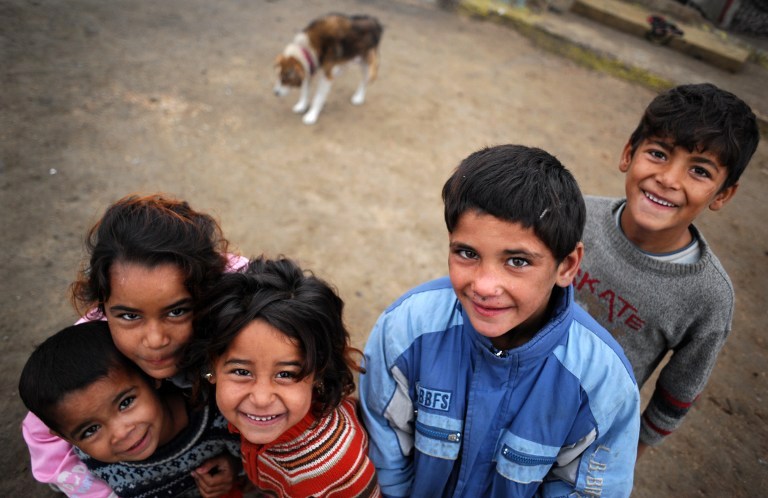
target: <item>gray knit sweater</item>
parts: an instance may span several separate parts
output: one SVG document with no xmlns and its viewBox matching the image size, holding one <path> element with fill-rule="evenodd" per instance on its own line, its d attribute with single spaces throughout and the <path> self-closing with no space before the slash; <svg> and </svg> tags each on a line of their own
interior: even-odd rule
<svg viewBox="0 0 768 498">
<path fill-rule="evenodd" d="M 641 442 L 654 445 L 677 428 L 692 404 L 704 388 L 720 351 L 730 331 L 734 305 L 734 293 L 732 284 L 724 269 L 701 234 L 692 226 L 692 233 L 698 240 L 701 253 L 699 261 L 691 265 L 657 261 L 645 254 L 629 242 L 617 226 L 614 215 L 625 199 L 605 198 L 586 196 L 587 220 L 584 234 L 585 256 L 574 284 L 577 299 L 583 307 L 617 338 L 633 368 L 639 386 L 645 383 L 670 350 L 672 355 L 661 371 L 651 400 L 642 417 Z"/>
</svg>

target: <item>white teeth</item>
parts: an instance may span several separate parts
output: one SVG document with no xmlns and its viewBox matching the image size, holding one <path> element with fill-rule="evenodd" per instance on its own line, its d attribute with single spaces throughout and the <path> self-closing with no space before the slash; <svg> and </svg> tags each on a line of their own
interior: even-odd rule
<svg viewBox="0 0 768 498">
<path fill-rule="evenodd" d="M 277 418 L 277 415 L 265 417 L 254 416 L 252 415 L 246 414 L 247 417 L 252 420 L 260 422 L 266 422 L 271 420 Z"/>
<path fill-rule="evenodd" d="M 647 192 L 644 192 L 647 198 L 648 198 L 654 202 L 667 207 L 676 207 L 676 205 L 667 201 L 658 198 Z"/>
</svg>

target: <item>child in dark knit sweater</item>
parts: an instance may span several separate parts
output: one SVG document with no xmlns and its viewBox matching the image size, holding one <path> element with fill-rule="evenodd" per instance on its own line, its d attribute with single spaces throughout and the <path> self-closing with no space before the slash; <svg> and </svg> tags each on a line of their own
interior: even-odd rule
<svg viewBox="0 0 768 498">
<path fill-rule="evenodd" d="M 215 398 L 220 410 L 230 422 L 230 428 L 241 435 L 243 464 L 249 478 L 260 490 L 282 497 L 380 497 L 374 466 L 367 456 L 368 443 L 367 436 L 356 415 L 356 401 L 349 397 L 354 390 L 353 370 L 361 370 L 352 359 L 348 333 L 342 319 L 343 302 L 329 285 L 286 258 L 271 260 L 259 258 L 239 272 L 225 275 L 202 301 L 207 304 L 195 313 L 195 335 L 188 348 L 188 366 L 198 368 L 215 388 Z M 208 385 L 201 381 L 198 386 L 206 390 Z"/>
<path fill-rule="evenodd" d="M 238 440 L 228 432 L 226 422 L 213 404 L 194 411 L 189 409 L 179 389 L 167 383 L 163 390 L 155 390 L 152 379 L 116 349 L 106 321 L 92 321 L 68 327 L 48 338 L 32 353 L 23 370 L 19 384 L 19 392 L 24 404 L 60 437 L 75 446 L 78 455 L 92 473 L 106 482 L 119 497 L 182 496 L 200 496 L 192 472 L 204 462 L 223 453 L 239 456 Z M 237 489 L 225 496 L 242 496 Z"/>
<path fill-rule="evenodd" d="M 717 211 L 727 204 L 737 190 L 739 178 L 757 147 L 759 135 L 754 112 L 737 97 L 710 84 L 697 84 L 676 87 L 656 97 L 650 104 L 622 152 L 619 167 L 626 176 L 626 198 L 586 197 L 587 221 L 584 233 L 585 255 L 574 285 L 579 302 L 616 337 L 633 367 L 639 386 L 646 382 L 668 353 L 672 353 L 669 360 L 661 370 L 651 400 L 642 417 L 638 456 L 650 445 L 658 444 L 681 424 L 683 418 L 704 388 L 720 351 L 730 331 L 734 307 L 734 292 L 730 279 L 693 221 L 706 209 Z"/>
</svg>

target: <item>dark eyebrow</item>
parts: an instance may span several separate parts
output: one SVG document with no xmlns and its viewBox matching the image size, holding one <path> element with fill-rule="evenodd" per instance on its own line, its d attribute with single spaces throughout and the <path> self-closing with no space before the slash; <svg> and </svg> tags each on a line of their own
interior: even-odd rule
<svg viewBox="0 0 768 498">
<path fill-rule="evenodd" d="M 243 359 L 236 358 L 232 358 L 225 361 L 223 365 L 238 365 L 249 366 L 253 364 L 251 361 Z M 278 366 L 294 366 L 298 368 L 303 368 L 303 362 L 296 360 L 289 360 L 287 361 L 280 361 L 275 364 Z"/>
<path fill-rule="evenodd" d="M 303 363 L 299 361 L 282 361 L 277 363 L 278 366 L 293 366 L 298 368 L 302 368 L 303 367 Z"/>
<path fill-rule="evenodd" d="M 192 304 L 192 297 L 183 298 L 163 308 L 163 311 L 168 311 L 184 306 Z M 109 308 L 110 311 L 114 312 L 118 311 L 134 313 L 140 311 L 139 309 L 118 304 Z"/>
<path fill-rule="evenodd" d="M 71 432 L 69 437 L 74 440 L 78 438 L 81 431 L 94 423 L 89 419 L 87 420 L 77 425 Z M 137 386 L 132 385 L 121 391 L 113 398 L 111 405 L 118 405 L 123 398 L 128 394 L 137 389 Z"/>
<path fill-rule="evenodd" d="M 249 366 L 253 363 L 252 362 L 248 360 L 236 358 L 230 358 L 230 359 L 225 360 L 224 365 L 242 365 Z"/>
<path fill-rule="evenodd" d="M 692 158 L 695 162 L 699 163 L 703 163 L 711 166 L 716 169 L 718 169 L 721 167 L 717 162 L 710 159 L 706 157 L 700 156 L 693 156 Z"/>
<path fill-rule="evenodd" d="M 124 397 L 133 391 L 138 389 L 138 386 L 134 385 L 132 385 L 120 392 L 113 398 L 112 403 L 113 405 L 117 405 Z"/>
<path fill-rule="evenodd" d="M 694 162 L 701 163 L 712 166 L 717 169 L 721 167 L 717 162 L 703 156 L 698 156 L 694 155 L 692 158 Z M 681 146 L 659 140 L 652 140 L 651 142 L 668 151 L 672 151 L 675 147 L 679 147 Z"/>
<path fill-rule="evenodd" d="M 126 312 L 138 312 L 139 310 L 135 308 L 130 307 L 121 305 L 116 305 L 109 308 L 110 311 L 113 312 L 121 311 Z"/>
<path fill-rule="evenodd" d="M 509 249 L 504 251 L 505 254 L 510 257 L 525 257 L 531 259 L 540 259 L 544 257 L 541 253 L 533 252 L 522 250 L 511 250 Z"/>
<path fill-rule="evenodd" d="M 455 250 L 468 250 L 474 252 L 476 252 L 472 247 L 464 243 L 451 241 L 449 245 L 450 249 Z"/>
<path fill-rule="evenodd" d="M 186 297 L 188 298 L 183 298 L 175 302 L 164 308 L 162 309 L 166 310 L 170 310 L 187 305 L 191 305 L 193 301 L 191 297 Z"/>
<path fill-rule="evenodd" d="M 665 142 L 660 140 L 650 140 L 650 142 L 668 151 L 672 151 L 674 149 L 675 145 L 672 143 Z"/>
<path fill-rule="evenodd" d="M 545 256 L 542 254 L 521 249 L 503 249 L 503 254 L 509 257 L 522 257 L 532 259 L 540 259 Z M 470 246 L 466 244 L 459 242 L 452 242 L 449 247 L 453 250 L 469 250 L 473 252 L 478 252 Z"/>
</svg>

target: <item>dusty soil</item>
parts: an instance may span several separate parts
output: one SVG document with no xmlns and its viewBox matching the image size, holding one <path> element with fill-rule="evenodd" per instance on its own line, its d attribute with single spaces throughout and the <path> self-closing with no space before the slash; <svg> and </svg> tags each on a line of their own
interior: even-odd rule
<svg viewBox="0 0 768 498">
<path fill-rule="evenodd" d="M 466 155 L 484 145 L 513 142 L 549 149 L 573 170 L 586 193 L 622 195 L 623 179 L 616 167 L 620 149 L 652 94 L 649 90 L 593 72 L 537 48 L 512 29 L 455 15 L 423 0 L 314 1 L 168 0 L 162 2 L 74 0 L 1 0 L 0 5 L 0 198 L 2 243 L 0 304 L 3 359 L 0 367 L 2 411 L 0 496 L 52 496 L 49 490 L 32 479 L 19 427 L 24 412 L 14 387 L 24 360 L 38 341 L 76 318 L 66 293 L 81 258 L 83 234 L 109 203 L 129 192 L 165 191 L 185 198 L 195 207 L 215 214 L 237 250 L 246 255 L 287 254 L 336 284 L 347 304 L 347 321 L 360 347 L 381 310 L 409 286 L 446 273 L 446 235 L 441 216 L 440 187 L 452 168 Z M 699 224 L 732 276 L 738 297 L 733 332 L 709 384 L 681 430 L 638 462 L 635 496 L 756 496 L 768 486 L 768 400 L 766 318 L 768 147 L 762 143 L 736 197 L 724 211 L 704 217 Z M 272 60 L 308 20 L 329 11 L 373 14 L 385 24 L 380 75 L 362 108 L 349 105 L 358 71 L 341 74 L 317 125 L 308 128 L 290 110 L 296 95 L 281 100 L 271 95 Z"/>
</svg>

